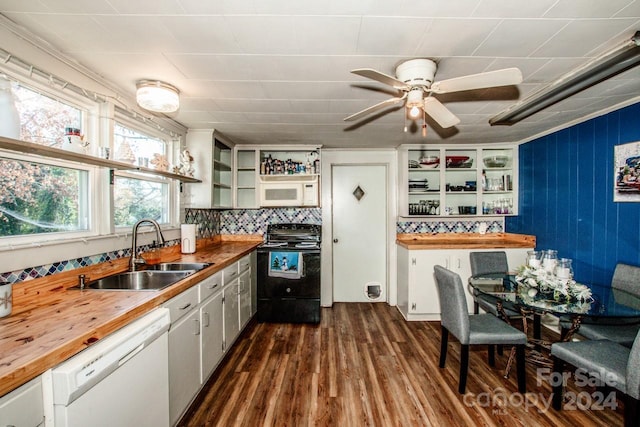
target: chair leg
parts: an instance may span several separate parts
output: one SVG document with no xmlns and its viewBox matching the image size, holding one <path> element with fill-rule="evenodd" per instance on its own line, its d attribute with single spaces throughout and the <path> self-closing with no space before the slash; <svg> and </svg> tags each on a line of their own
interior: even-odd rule
<svg viewBox="0 0 640 427">
<path fill-rule="evenodd" d="M 478 302 L 474 301 L 474 306 L 473 313 L 475 314 L 479 314 L 479 306 Z"/>
<path fill-rule="evenodd" d="M 627 427 L 637 426 L 640 424 L 639 420 L 640 414 L 640 400 L 634 398 L 628 395 L 625 395 L 624 406 L 624 426 Z"/>
<path fill-rule="evenodd" d="M 516 360 L 517 368 L 518 390 L 520 393 L 525 394 L 526 392 L 526 372 L 525 349 L 525 345 L 521 344 L 516 346 Z"/>
<path fill-rule="evenodd" d="M 541 315 L 534 312 L 533 317 L 533 337 L 538 340 L 541 339 Z"/>
<path fill-rule="evenodd" d="M 497 344 L 499 345 L 496 345 L 497 349 L 497 354 L 500 356 L 504 355 L 503 354 L 503 346 L 501 344 Z"/>
<path fill-rule="evenodd" d="M 560 342 L 564 342 L 565 341 L 565 337 L 567 336 L 569 329 L 562 327 L 561 326 L 560 335 Z"/>
<path fill-rule="evenodd" d="M 459 394 L 464 394 L 466 389 L 466 385 L 468 369 L 469 351 L 469 345 L 461 345 L 461 354 L 460 367 L 459 390 Z"/>
<path fill-rule="evenodd" d="M 447 354 L 448 336 L 448 330 L 443 326 L 441 326 L 441 348 L 439 365 L 440 369 L 445 367 L 446 358 Z"/>
<path fill-rule="evenodd" d="M 562 409 L 563 395 L 563 381 L 564 362 L 560 359 L 556 357 L 553 357 L 553 377 L 555 382 L 552 385 L 552 404 L 554 409 L 559 411 Z"/>
<path fill-rule="evenodd" d="M 495 349 L 494 345 L 490 344 L 488 346 L 488 362 L 489 366 L 494 367 L 495 365 Z"/>
</svg>

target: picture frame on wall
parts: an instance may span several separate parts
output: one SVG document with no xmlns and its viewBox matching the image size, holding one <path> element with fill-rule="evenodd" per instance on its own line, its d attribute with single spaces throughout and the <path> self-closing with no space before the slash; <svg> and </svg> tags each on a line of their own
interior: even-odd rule
<svg viewBox="0 0 640 427">
<path fill-rule="evenodd" d="M 614 147 L 614 202 L 640 202 L 640 140 L 634 142 L 618 145 Z"/>
</svg>

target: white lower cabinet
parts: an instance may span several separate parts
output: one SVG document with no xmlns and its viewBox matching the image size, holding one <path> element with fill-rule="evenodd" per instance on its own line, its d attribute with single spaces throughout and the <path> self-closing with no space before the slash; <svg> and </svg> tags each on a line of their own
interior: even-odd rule
<svg viewBox="0 0 640 427">
<path fill-rule="evenodd" d="M 200 351 L 201 361 L 201 383 L 205 383 L 220 361 L 224 353 L 224 330 L 222 326 L 224 318 L 222 292 L 219 292 L 204 302 L 200 308 L 201 330 L 201 347 Z"/>
<path fill-rule="evenodd" d="M 251 266 L 252 254 L 205 279 L 197 285 L 178 295 L 163 305 L 170 309 L 172 323 L 169 333 L 169 378 L 170 418 L 172 427 L 177 423 L 227 352 L 251 317 Z"/>
<path fill-rule="evenodd" d="M 244 328 L 250 319 L 252 314 L 251 301 L 251 270 L 247 270 L 240 274 L 238 281 L 238 293 L 239 315 L 239 322 L 240 330 Z"/>
<path fill-rule="evenodd" d="M 224 309 L 224 343 L 225 351 L 231 346 L 239 334 L 240 330 L 239 320 L 238 285 L 238 280 L 236 279 L 230 285 L 225 285 L 223 293 Z"/>
<path fill-rule="evenodd" d="M 10 392 L 0 398 L 0 426 L 31 427 L 35 427 L 44 425 L 45 416 L 44 415 L 43 392 L 41 377 L 38 377 Z"/>
<path fill-rule="evenodd" d="M 434 265 L 440 265 L 459 274 L 466 292 L 468 310 L 471 314 L 473 310 L 473 297 L 467 286 L 468 279 L 471 275 L 470 258 L 470 253 L 476 251 L 506 251 L 509 267 L 514 268 L 523 264 L 526 258 L 526 252 L 533 248 L 463 249 L 420 249 L 410 250 L 402 246 L 397 246 L 398 272 L 398 308 L 406 320 L 440 320 L 440 307 L 434 274 Z"/>
<path fill-rule="evenodd" d="M 200 363 L 200 319 L 198 307 L 198 290 L 196 286 L 169 300 L 164 306 L 171 310 L 171 326 L 169 332 L 169 405 L 170 425 L 175 425 L 199 390 L 201 385 L 200 369 L 195 369 Z"/>
</svg>

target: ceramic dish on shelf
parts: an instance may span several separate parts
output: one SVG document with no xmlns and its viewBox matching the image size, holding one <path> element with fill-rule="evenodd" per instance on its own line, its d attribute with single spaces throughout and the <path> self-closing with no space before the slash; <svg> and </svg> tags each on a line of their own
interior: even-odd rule
<svg viewBox="0 0 640 427">
<path fill-rule="evenodd" d="M 495 156 L 485 157 L 484 159 L 484 163 L 486 167 L 493 168 L 498 168 L 505 167 L 509 161 L 509 157 L 505 155 L 497 155 Z"/>
<path fill-rule="evenodd" d="M 420 168 L 420 163 L 418 161 L 414 160 L 409 160 L 408 165 L 410 169 L 419 168 Z"/>
<path fill-rule="evenodd" d="M 424 156 L 419 159 L 420 167 L 425 168 L 437 168 L 439 165 L 440 161 L 439 157 L 435 156 Z"/>
<path fill-rule="evenodd" d="M 473 159 L 471 159 L 467 156 L 446 156 L 446 164 L 447 168 L 470 168 L 473 162 Z"/>
</svg>

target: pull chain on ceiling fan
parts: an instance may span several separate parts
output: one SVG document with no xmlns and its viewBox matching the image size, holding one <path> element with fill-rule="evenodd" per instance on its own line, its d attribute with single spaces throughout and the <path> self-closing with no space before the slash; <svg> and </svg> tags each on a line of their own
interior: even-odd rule
<svg viewBox="0 0 640 427">
<path fill-rule="evenodd" d="M 396 78 L 370 68 L 356 69 L 351 72 L 360 76 L 371 79 L 390 86 L 403 93 L 399 96 L 388 99 L 344 118 L 345 121 L 357 121 L 373 113 L 394 105 L 404 102 L 409 117 L 414 120 L 428 115 L 443 128 L 448 128 L 457 124 L 461 121 L 433 95 L 502 86 L 515 85 L 521 83 L 523 79 L 520 70 L 516 68 L 510 68 L 465 76 L 439 81 L 434 81 L 437 65 L 432 59 L 419 59 L 407 60 L 396 67 Z M 424 124 L 423 133 L 426 128 Z"/>
</svg>

